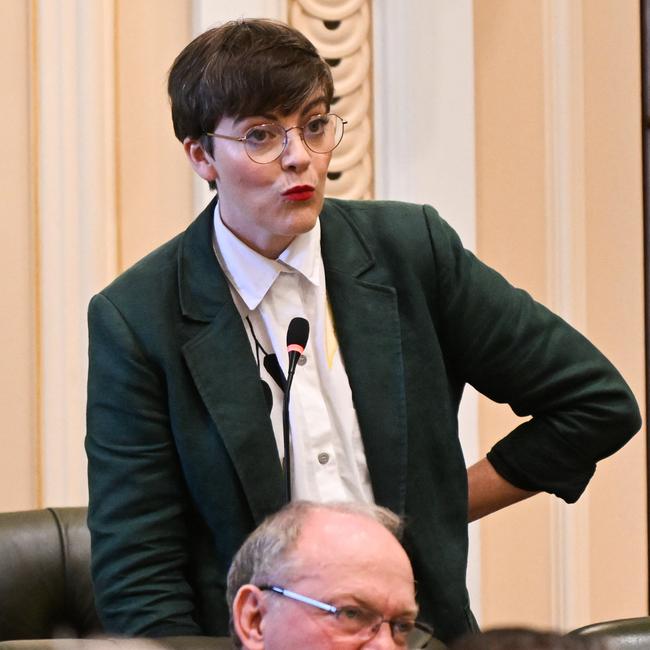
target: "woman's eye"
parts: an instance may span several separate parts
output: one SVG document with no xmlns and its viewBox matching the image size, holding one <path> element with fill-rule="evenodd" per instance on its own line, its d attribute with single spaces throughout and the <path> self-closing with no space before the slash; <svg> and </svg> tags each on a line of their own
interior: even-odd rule
<svg viewBox="0 0 650 650">
<path fill-rule="evenodd" d="M 329 120 L 325 117 L 320 117 L 309 121 L 304 129 L 310 134 L 315 135 L 323 133 Z"/>
<path fill-rule="evenodd" d="M 270 138 L 271 134 L 267 129 L 259 128 L 254 128 L 249 131 L 246 135 L 246 140 L 253 144 L 258 144 L 266 142 Z"/>
<path fill-rule="evenodd" d="M 267 144 L 271 144 L 281 137 L 277 130 L 267 126 L 262 126 L 258 127 L 255 127 L 246 133 L 246 143 L 254 145 Z"/>
</svg>

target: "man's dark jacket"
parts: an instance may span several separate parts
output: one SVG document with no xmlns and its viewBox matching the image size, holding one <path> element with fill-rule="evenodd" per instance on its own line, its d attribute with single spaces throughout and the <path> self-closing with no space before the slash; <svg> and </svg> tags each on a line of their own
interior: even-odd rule
<svg viewBox="0 0 650 650">
<path fill-rule="evenodd" d="M 523 489 L 549 491 L 571 503 L 582 493 L 599 460 L 620 448 L 641 425 L 636 402 L 618 372 L 583 336 L 464 250 L 455 233 L 431 208 L 400 203 L 327 200 L 320 218 L 327 292 L 359 422 L 376 502 L 406 517 L 405 546 L 413 563 L 422 618 L 433 624 L 440 639 L 449 640 L 473 626 L 465 583 L 467 551 L 467 487 L 465 466 L 458 438 L 457 410 L 465 382 L 528 419 L 494 446 L 488 457 L 501 476 Z M 242 322 L 212 248 L 213 202 L 188 229 L 129 269 L 92 300 L 89 312 L 90 332 L 87 439 L 94 580 L 99 611 L 108 632 L 135 635 L 228 634 L 228 614 L 224 596 L 226 574 L 234 553 L 253 528 L 284 503 L 281 465 L 257 369 Z"/>
</svg>

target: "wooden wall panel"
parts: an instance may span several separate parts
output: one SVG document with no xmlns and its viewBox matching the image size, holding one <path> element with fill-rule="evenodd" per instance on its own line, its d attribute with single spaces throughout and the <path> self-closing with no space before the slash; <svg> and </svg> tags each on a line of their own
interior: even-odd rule
<svg viewBox="0 0 650 650">
<path fill-rule="evenodd" d="M 586 174 L 587 224 L 587 317 L 589 334 L 621 370 L 644 407 L 643 242 L 641 146 L 640 28 L 639 3 L 634 0 L 588 0 L 584 6 L 585 78 Z M 590 604 L 592 621 L 647 614 L 647 563 L 645 429 L 617 455 L 601 463 L 590 490 L 590 553 L 591 575 Z"/>
<path fill-rule="evenodd" d="M 166 241 L 186 227 L 194 216 L 192 208 L 192 173 L 181 145 L 174 137 L 166 89 L 167 73 L 176 56 L 192 37 L 192 4 L 190 0 L 117 0 L 117 165 L 119 244 L 119 268 L 124 269 L 142 257 L 157 245 Z"/>
<path fill-rule="evenodd" d="M 1 121 L 3 125 L 3 154 L 0 160 L 0 194 L 2 198 L 2 216 L 0 220 L 0 240 L 3 244 L 0 259 L 0 292 L 3 304 L 3 316 L 0 328 L 4 360 L 0 364 L 0 410 L 3 420 L 0 436 L 0 510 L 13 510 L 35 506 L 38 499 L 38 487 L 36 477 L 38 443 L 36 409 L 37 398 L 36 333 L 36 273 L 34 249 L 35 222 L 34 209 L 36 171 L 33 166 L 33 148 L 30 134 L 32 117 L 30 97 L 32 68 L 30 3 L 23 0 L 5 0 L 0 5 L 0 85 L 5 91 L 5 100 L 0 105 Z"/>
<path fill-rule="evenodd" d="M 524 287 L 542 301 L 546 299 L 546 266 L 544 97 L 542 4 L 536 1 L 506 0 L 478 0 L 474 2 L 475 38 L 477 207 L 477 252 L 482 259 L 505 274 L 512 283 Z M 540 496 L 481 521 L 482 624 L 503 625 L 526 621 L 547 626 L 551 624 L 550 588 L 548 578 L 550 559 L 550 505 L 548 497 Z M 481 399 L 479 409 L 481 446 L 484 453 L 519 422 L 509 408 Z"/>
<path fill-rule="evenodd" d="M 642 404 L 644 395 L 641 171 L 639 5 L 635 0 L 593 0 L 567 3 L 563 0 L 475 0 L 477 163 L 477 248 L 480 256 L 582 329 L 620 368 Z M 599 464 L 597 475 L 578 505 L 566 507 L 545 494 L 485 520 L 481 525 L 483 625 L 521 624 L 565 629 L 597 620 L 641 615 L 647 611 L 645 443 L 642 432 L 621 453 Z M 483 401 L 480 412 L 480 429 L 484 451 L 516 420 L 508 411 Z"/>
</svg>

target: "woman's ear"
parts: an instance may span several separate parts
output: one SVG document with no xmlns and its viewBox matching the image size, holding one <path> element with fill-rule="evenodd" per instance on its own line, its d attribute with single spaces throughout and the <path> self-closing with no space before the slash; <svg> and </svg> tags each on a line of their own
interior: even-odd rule
<svg viewBox="0 0 650 650">
<path fill-rule="evenodd" d="M 193 169 L 201 178 L 207 181 L 216 181 L 218 176 L 215 166 L 214 158 L 206 151 L 200 140 L 188 137 L 183 140 L 183 147 Z"/>
<path fill-rule="evenodd" d="M 262 591 L 254 585 L 246 584 L 239 589 L 234 599 L 231 613 L 234 629 L 245 650 L 264 650 L 263 627 L 262 622 L 267 610 Z"/>
</svg>

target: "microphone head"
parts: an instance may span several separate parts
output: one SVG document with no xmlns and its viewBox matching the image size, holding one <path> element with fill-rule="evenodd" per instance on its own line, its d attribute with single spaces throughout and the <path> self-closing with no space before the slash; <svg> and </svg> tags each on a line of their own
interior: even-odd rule
<svg viewBox="0 0 650 650">
<path fill-rule="evenodd" d="M 294 317 L 289 324 L 287 332 L 287 347 L 291 350 L 300 350 L 301 355 L 305 347 L 309 336 L 309 324 L 307 320 L 301 317 Z"/>
</svg>

